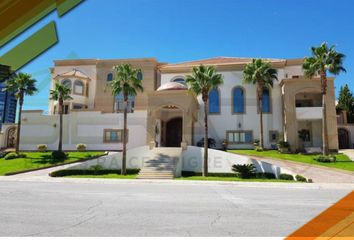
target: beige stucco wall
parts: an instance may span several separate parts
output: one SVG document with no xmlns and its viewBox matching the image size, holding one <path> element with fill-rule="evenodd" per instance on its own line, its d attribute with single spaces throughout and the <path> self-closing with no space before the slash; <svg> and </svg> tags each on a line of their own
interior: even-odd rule
<svg viewBox="0 0 354 240">
<path fill-rule="evenodd" d="M 104 129 L 123 129 L 123 113 L 112 113 L 106 114 L 95 111 L 81 111 L 72 113 L 63 116 L 63 146 L 64 150 L 75 150 L 78 143 L 82 143 L 86 144 L 88 150 L 122 150 L 122 143 L 105 143 L 103 138 L 104 134 Z M 23 121 L 21 131 L 21 139 L 20 150 L 36 150 L 38 144 L 46 144 L 51 151 L 57 149 L 59 132 L 59 115 L 43 115 L 43 111 L 23 111 Z M 131 148 L 144 145 L 146 144 L 146 111 L 138 111 L 128 114 L 128 130 L 129 134 L 127 147 Z"/>
<path fill-rule="evenodd" d="M 302 77 L 303 78 L 289 79 L 284 79 L 282 82 L 282 89 L 284 110 L 284 127 L 285 139 L 290 143 L 292 151 L 295 151 L 299 145 L 298 130 L 298 121 L 296 117 L 295 99 L 296 95 L 301 92 L 316 93 L 320 93 L 320 79 L 309 79 Z M 337 121 L 335 106 L 334 83 L 333 77 L 328 80 L 328 90 L 326 95 L 327 115 L 328 137 L 330 150 L 338 150 L 338 144 Z"/>
</svg>

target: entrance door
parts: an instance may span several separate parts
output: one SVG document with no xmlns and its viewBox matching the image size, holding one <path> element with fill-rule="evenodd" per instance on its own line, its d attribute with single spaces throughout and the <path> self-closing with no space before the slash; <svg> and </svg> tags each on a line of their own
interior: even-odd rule
<svg viewBox="0 0 354 240">
<path fill-rule="evenodd" d="M 182 140 L 182 118 L 175 118 L 167 122 L 166 127 L 166 147 L 180 147 Z"/>
<path fill-rule="evenodd" d="M 342 128 L 339 128 L 338 131 L 338 135 L 339 149 L 346 149 L 350 148 L 349 138 L 349 134 L 347 130 Z"/>
</svg>

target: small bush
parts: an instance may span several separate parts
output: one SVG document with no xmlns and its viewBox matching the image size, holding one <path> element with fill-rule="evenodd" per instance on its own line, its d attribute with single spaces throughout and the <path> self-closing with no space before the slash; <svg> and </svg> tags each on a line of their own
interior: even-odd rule
<svg viewBox="0 0 354 240">
<path fill-rule="evenodd" d="M 256 178 L 263 179 L 276 179 L 276 178 L 275 174 L 266 172 L 262 173 L 256 173 Z"/>
<path fill-rule="evenodd" d="M 90 166 L 89 169 L 90 170 L 92 170 L 96 171 L 103 170 L 103 167 L 101 165 L 97 164 L 97 165 Z"/>
<path fill-rule="evenodd" d="M 265 150 L 263 148 L 259 146 L 255 146 L 255 150 L 258 152 L 262 152 Z"/>
<path fill-rule="evenodd" d="M 52 159 L 55 161 L 63 161 L 68 158 L 66 157 L 68 156 L 65 152 L 61 151 L 53 151 L 52 154 Z"/>
<path fill-rule="evenodd" d="M 280 148 L 289 148 L 290 146 L 290 144 L 286 141 L 279 141 L 277 145 L 279 149 Z"/>
<path fill-rule="evenodd" d="M 284 173 L 283 173 L 279 175 L 279 179 L 284 180 L 288 180 L 293 181 L 294 179 L 293 175 Z"/>
<path fill-rule="evenodd" d="M 37 150 L 41 152 L 46 152 L 47 150 L 48 149 L 46 144 L 41 144 L 37 145 Z"/>
<path fill-rule="evenodd" d="M 26 158 L 26 154 L 20 153 L 18 154 L 14 153 L 11 153 L 7 154 L 4 158 L 5 160 L 9 160 L 19 158 Z"/>
<path fill-rule="evenodd" d="M 86 151 L 86 147 L 87 148 L 85 144 L 81 143 L 77 144 L 76 147 L 77 151 L 82 152 Z"/>
<path fill-rule="evenodd" d="M 336 156 L 334 155 L 321 155 L 314 157 L 314 160 L 320 162 L 327 163 L 336 162 Z"/>
<path fill-rule="evenodd" d="M 255 139 L 253 143 L 253 144 L 255 147 L 260 146 L 260 140 L 259 139 Z"/>
<path fill-rule="evenodd" d="M 312 179 L 308 179 L 307 182 L 309 183 L 313 183 L 313 180 Z"/>
<path fill-rule="evenodd" d="M 304 177 L 300 175 L 296 175 L 295 177 L 297 181 L 302 182 L 307 182 L 307 179 Z"/>
<path fill-rule="evenodd" d="M 238 177 L 243 178 L 251 178 L 256 176 L 256 167 L 252 164 L 234 164 L 232 167 L 232 171 L 234 171 L 237 175 Z"/>
</svg>

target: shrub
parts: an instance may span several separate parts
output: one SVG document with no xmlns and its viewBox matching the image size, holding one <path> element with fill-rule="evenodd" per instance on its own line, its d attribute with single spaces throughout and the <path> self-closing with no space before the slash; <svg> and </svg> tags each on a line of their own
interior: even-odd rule
<svg viewBox="0 0 354 240">
<path fill-rule="evenodd" d="M 304 177 L 300 175 L 296 175 L 295 177 L 297 181 L 303 182 L 307 182 L 307 179 Z"/>
<path fill-rule="evenodd" d="M 90 166 L 89 169 L 90 170 L 92 170 L 96 171 L 103 170 L 103 167 L 101 165 L 97 164 L 97 165 Z"/>
<path fill-rule="evenodd" d="M 271 173 L 266 172 L 262 173 L 256 173 L 256 178 L 263 179 L 276 179 L 276 177 L 274 173 Z"/>
<path fill-rule="evenodd" d="M 20 153 L 18 154 L 14 153 L 11 153 L 7 154 L 4 158 L 5 160 L 9 160 L 19 158 L 26 158 L 26 154 Z"/>
<path fill-rule="evenodd" d="M 288 180 L 293 181 L 294 179 L 293 175 L 284 173 L 283 173 L 279 175 L 279 179 L 284 180 Z"/>
<path fill-rule="evenodd" d="M 263 148 L 259 146 L 255 146 L 255 149 L 257 152 L 261 152 L 265 150 Z"/>
<path fill-rule="evenodd" d="M 280 148 L 289 148 L 290 146 L 290 144 L 286 141 L 279 141 L 277 145 L 279 149 Z"/>
<path fill-rule="evenodd" d="M 248 178 L 255 177 L 256 175 L 256 167 L 252 164 L 234 164 L 232 167 L 232 171 L 236 172 L 237 176 L 241 178 Z"/>
<path fill-rule="evenodd" d="M 48 150 L 46 149 L 48 149 L 46 144 L 40 144 L 38 145 L 37 146 L 37 150 L 41 152 L 44 152 Z"/>
<path fill-rule="evenodd" d="M 254 146 L 256 147 L 260 145 L 260 140 L 259 139 L 255 139 L 253 143 Z"/>
<path fill-rule="evenodd" d="M 77 151 L 82 152 L 86 151 L 86 145 L 82 143 L 80 143 L 76 145 L 76 147 Z"/>
<path fill-rule="evenodd" d="M 216 147 L 216 143 L 215 139 L 211 138 L 208 138 L 208 148 L 214 148 Z M 203 138 L 197 142 L 197 146 L 200 147 L 204 147 L 204 138 Z"/>
<path fill-rule="evenodd" d="M 279 141 L 277 144 L 278 151 L 281 153 L 285 153 L 289 152 L 290 144 L 286 141 Z"/>
<path fill-rule="evenodd" d="M 312 179 L 308 179 L 307 182 L 309 183 L 313 183 L 313 180 Z"/>
<path fill-rule="evenodd" d="M 334 155 L 321 155 L 314 157 L 315 162 L 316 161 L 325 163 L 336 162 L 336 156 Z"/>
<path fill-rule="evenodd" d="M 61 151 L 53 151 L 52 154 L 52 159 L 55 161 L 63 161 L 63 160 L 67 159 L 67 154 L 65 152 Z"/>
</svg>

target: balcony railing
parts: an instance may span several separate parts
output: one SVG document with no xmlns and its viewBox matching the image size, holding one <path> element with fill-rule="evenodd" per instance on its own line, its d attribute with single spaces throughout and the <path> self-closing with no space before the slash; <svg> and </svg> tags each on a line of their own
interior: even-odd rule
<svg viewBox="0 0 354 240">
<path fill-rule="evenodd" d="M 296 110 L 296 116 L 297 120 L 313 120 L 322 119 L 322 107 L 297 107 Z"/>
</svg>

